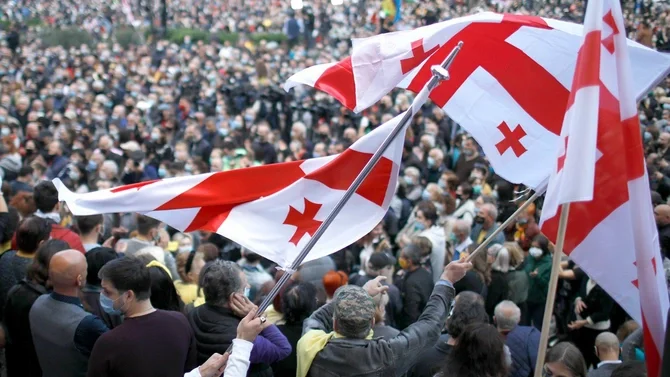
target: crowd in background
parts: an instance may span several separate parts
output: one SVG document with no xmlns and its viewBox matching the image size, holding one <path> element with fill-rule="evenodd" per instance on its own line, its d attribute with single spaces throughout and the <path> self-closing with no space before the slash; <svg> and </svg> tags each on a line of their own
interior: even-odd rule
<svg viewBox="0 0 670 377">
<path fill-rule="evenodd" d="M 537 228 L 542 202 L 534 203 L 468 264 L 461 262 L 524 202 L 523 189 L 498 177 L 474 140 L 440 109 L 428 104 L 413 120 L 405 142 L 400 181 L 387 216 L 369 235 L 335 254 L 303 265 L 259 320 L 253 318 L 256 308 L 283 273 L 269 261 L 212 232 L 181 233 L 153 219 L 132 213 L 72 217 L 49 180 L 59 178 L 73 191 L 83 193 L 155 179 L 229 170 L 338 154 L 371 130 L 410 106 L 412 94 L 396 90 L 359 115 L 348 111 L 329 96 L 302 86 L 286 93 L 279 87 L 292 74 L 311 65 L 335 61 L 350 54 L 350 39 L 417 27 L 485 10 L 525 13 L 581 23 L 585 4 L 580 1 L 403 1 L 399 20 L 383 13 L 381 1 L 311 1 L 301 10 L 292 10 L 288 1 L 183 0 L 162 2 L 132 1 L 11 0 L 0 9 L 7 26 L 0 33 L 0 253 L 0 314 L 4 352 L 3 372 L 10 376 L 175 376 L 220 375 L 225 367 L 227 376 L 294 376 L 369 375 L 527 377 L 534 370 L 552 263 L 553 246 Z M 608 294 L 568 259 L 561 263 L 559 288 L 552 318 L 550 350 L 544 368 L 547 376 L 644 376 L 642 331 Z M 670 277 L 670 80 L 665 79 L 639 105 L 654 207 L 666 274 Z M 628 37 L 659 51 L 670 51 L 670 8 L 665 2 L 623 1 Z M 97 43 L 70 48 L 46 47 L 40 38 L 46 27 L 87 29 Z M 241 33 L 239 42 L 182 39 L 178 44 L 163 37 L 165 27 Z M 115 41 L 113 30 L 126 27 L 152 30 L 145 44 L 124 46 Z M 262 32 L 285 34 L 285 41 L 252 41 L 248 36 Z M 233 354 L 224 354 L 233 343 Z"/>
</svg>

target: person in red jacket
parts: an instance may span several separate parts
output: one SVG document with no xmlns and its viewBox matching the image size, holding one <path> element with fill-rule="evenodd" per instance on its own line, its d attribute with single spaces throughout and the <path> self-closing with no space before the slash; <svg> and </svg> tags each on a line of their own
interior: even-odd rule
<svg viewBox="0 0 670 377">
<path fill-rule="evenodd" d="M 34 199 L 37 210 L 34 215 L 46 219 L 51 223 L 51 229 L 50 238 L 62 240 L 68 243 L 71 248 L 79 251 L 85 254 L 85 249 L 78 234 L 67 228 L 60 225 L 60 204 L 58 200 L 58 192 L 54 185 L 51 181 L 42 181 L 34 187 Z M 15 235 L 12 241 L 12 249 L 16 249 Z"/>
</svg>

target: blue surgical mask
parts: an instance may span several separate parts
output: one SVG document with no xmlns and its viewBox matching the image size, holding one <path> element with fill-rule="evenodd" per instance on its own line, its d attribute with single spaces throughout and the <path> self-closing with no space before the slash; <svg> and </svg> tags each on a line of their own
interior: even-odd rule
<svg viewBox="0 0 670 377">
<path fill-rule="evenodd" d="M 474 185 L 473 187 L 472 185 L 473 193 L 474 195 L 478 195 L 481 194 L 482 186 L 483 185 Z"/>
<path fill-rule="evenodd" d="M 234 120 L 231 120 L 229 124 L 231 129 L 236 130 L 234 129 L 239 129 L 242 125 L 238 121 Z"/>
<path fill-rule="evenodd" d="M 427 164 L 429 168 L 430 168 L 434 167 L 436 162 L 435 159 L 429 156 L 428 156 L 427 160 Z"/>
<path fill-rule="evenodd" d="M 250 298 L 250 288 L 248 287 L 247 286 L 244 290 L 244 295 L 246 298 Z"/>
<path fill-rule="evenodd" d="M 165 178 L 167 176 L 167 172 L 165 168 L 159 168 L 158 171 L 158 176 L 161 178 Z"/>
<path fill-rule="evenodd" d="M 93 172 L 97 170 L 97 164 L 95 161 L 91 160 L 90 160 L 87 165 L 86 169 L 90 172 Z"/>
<path fill-rule="evenodd" d="M 222 137 L 226 137 L 228 135 L 229 131 L 227 128 L 219 128 L 218 133 L 219 131 L 219 133 Z"/>
<path fill-rule="evenodd" d="M 431 195 L 429 191 L 426 190 L 428 189 L 424 189 L 422 193 L 422 200 L 427 201 L 431 199 Z"/>
<path fill-rule="evenodd" d="M 416 222 L 414 226 L 416 232 L 417 231 L 422 231 L 426 228 L 424 224 L 420 222 Z"/>
<path fill-rule="evenodd" d="M 109 298 L 102 293 L 100 293 L 99 298 L 100 305 L 104 312 L 111 315 L 121 315 L 122 313 L 120 310 L 114 309 L 113 305 L 114 305 L 115 300 L 113 300 Z"/>
<path fill-rule="evenodd" d="M 451 233 L 449 237 L 449 239 L 453 245 L 459 244 L 459 242 L 457 236 L 453 233 Z"/>
<path fill-rule="evenodd" d="M 405 181 L 407 185 L 412 186 L 414 185 L 414 183 L 411 177 L 407 176 L 404 176 L 403 178 Z"/>
<path fill-rule="evenodd" d="M 441 179 L 438 181 L 438 185 L 442 190 L 446 190 L 447 189 L 447 185 L 445 181 Z"/>
</svg>

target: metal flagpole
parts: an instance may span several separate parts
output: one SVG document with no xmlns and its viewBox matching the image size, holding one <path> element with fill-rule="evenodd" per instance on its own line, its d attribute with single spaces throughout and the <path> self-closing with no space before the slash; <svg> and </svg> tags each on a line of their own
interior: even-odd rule
<svg viewBox="0 0 670 377">
<path fill-rule="evenodd" d="M 264 312 L 269 306 L 281 289 L 288 281 L 331 224 L 347 202 L 360 186 L 370 173 L 394 139 L 399 135 L 406 125 L 413 117 L 420 108 L 415 108 L 413 103 L 392 131 L 386 138 L 378 149 L 360 172 L 354 181 L 305 246 L 292 263 L 291 267 L 286 269 L 286 272 L 278 281 L 259 306 L 257 312 L 257 316 Z M 415 99 L 425 97 L 442 81 L 449 79 L 448 69 L 461 49 L 463 42 L 459 42 L 457 46 L 452 50 L 442 64 L 431 67 L 433 76 L 427 84 L 417 95 Z"/>
<path fill-rule="evenodd" d="M 543 195 L 545 190 L 538 190 L 540 191 L 535 191 L 533 195 L 529 198 L 508 218 L 489 236 L 466 258 L 466 262 L 471 262 L 475 255 L 486 248 L 500 232 L 504 231 L 508 226 L 540 196 Z"/>
</svg>

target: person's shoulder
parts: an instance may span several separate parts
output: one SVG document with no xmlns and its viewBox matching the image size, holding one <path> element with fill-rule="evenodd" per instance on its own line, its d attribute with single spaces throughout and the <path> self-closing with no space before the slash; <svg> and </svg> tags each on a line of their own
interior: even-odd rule
<svg viewBox="0 0 670 377">
<path fill-rule="evenodd" d="M 189 325 L 186 315 L 180 312 L 172 311 L 168 311 L 157 309 L 155 315 L 157 319 L 162 321 L 174 323 L 178 323 L 188 327 Z"/>
<path fill-rule="evenodd" d="M 5 252 L 0 255 L 0 269 L 7 268 L 8 268 L 13 265 L 12 261 L 16 258 L 17 251 L 15 250 L 10 250 Z"/>
</svg>

